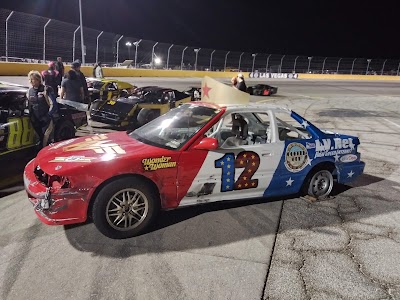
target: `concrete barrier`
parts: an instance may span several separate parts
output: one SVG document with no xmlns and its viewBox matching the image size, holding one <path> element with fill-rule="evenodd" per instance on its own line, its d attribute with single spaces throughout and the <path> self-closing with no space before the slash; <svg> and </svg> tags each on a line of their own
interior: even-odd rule
<svg viewBox="0 0 400 300">
<path fill-rule="evenodd" d="M 298 79 L 308 79 L 335 80 L 365 80 L 386 81 L 400 81 L 400 76 L 391 76 L 369 75 L 358 75 L 336 74 L 299 74 Z"/>
<path fill-rule="evenodd" d="M 173 70 L 132 69 L 122 68 L 111 68 L 103 67 L 103 73 L 105 77 L 202 77 L 207 76 L 217 78 L 231 78 L 237 75 L 237 72 L 209 72 L 205 71 Z M 29 71 L 33 70 L 42 71 L 48 68 L 47 64 L 29 63 L 0 62 L 0 76 L 23 76 L 27 75 Z M 87 76 L 92 76 L 93 67 L 86 67 L 82 66 L 81 71 Z M 245 77 L 249 77 L 249 73 L 247 72 L 242 73 Z M 65 69 L 66 73 L 71 67 L 67 65 Z"/>
</svg>

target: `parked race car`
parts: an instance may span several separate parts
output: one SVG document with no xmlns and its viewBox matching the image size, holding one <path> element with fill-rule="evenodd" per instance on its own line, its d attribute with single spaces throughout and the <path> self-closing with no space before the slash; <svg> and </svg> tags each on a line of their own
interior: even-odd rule
<svg viewBox="0 0 400 300">
<path fill-rule="evenodd" d="M 89 92 L 90 98 L 92 102 L 99 99 L 104 100 L 104 101 L 114 99 L 119 97 L 126 96 L 130 95 L 136 87 L 129 83 L 121 81 L 114 79 L 103 79 L 88 77 L 86 80 Z"/>
<path fill-rule="evenodd" d="M 28 88 L 23 86 L 8 83 L 0 82 L 0 163 L 2 170 L 0 174 L 0 187 L 5 178 L 11 177 L 22 173 L 23 168 L 29 159 L 34 157 L 37 151 L 35 146 L 37 145 L 38 139 L 30 122 L 29 111 L 25 109 L 26 101 L 26 95 Z M 55 141 L 59 141 L 75 137 L 75 130 L 86 123 L 86 113 L 65 105 L 59 103 L 59 110 L 55 117 L 55 126 L 54 137 Z M 26 161 L 24 165 L 19 166 L 18 162 Z M 11 165 L 10 160 L 16 161 Z"/>
<path fill-rule="evenodd" d="M 348 183 L 363 173 L 365 164 L 360 160 L 359 139 L 353 136 L 323 131 L 293 111 L 285 108 L 264 104 L 219 105 L 201 102 L 192 102 L 181 105 L 129 134 L 125 132 L 118 132 L 74 139 L 45 148 L 26 167 L 24 174 L 25 188 L 39 220 L 47 224 L 54 225 L 81 223 L 90 217 L 100 232 L 111 238 L 127 238 L 143 233 L 156 218 L 158 211 L 218 201 L 289 195 L 301 193 L 317 198 L 329 197 L 335 182 Z"/>
<path fill-rule="evenodd" d="M 270 96 L 277 93 L 278 89 L 277 87 L 273 87 L 269 85 L 265 84 L 258 84 L 254 86 L 249 86 L 247 89 L 247 93 L 251 94 L 249 95 L 262 96 Z"/>
<path fill-rule="evenodd" d="M 150 121 L 167 112 L 171 109 L 184 103 L 192 101 L 190 95 L 173 89 L 165 88 L 154 86 L 146 86 L 148 87 L 137 88 L 131 96 L 127 97 L 123 97 L 106 101 L 98 100 L 94 101 L 90 110 L 90 116 L 92 120 L 124 128 L 128 126 L 134 128 L 142 125 Z"/>
</svg>

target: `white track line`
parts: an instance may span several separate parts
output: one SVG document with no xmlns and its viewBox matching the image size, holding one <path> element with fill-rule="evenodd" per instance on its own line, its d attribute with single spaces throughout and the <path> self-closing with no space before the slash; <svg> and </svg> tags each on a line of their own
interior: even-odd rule
<svg viewBox="0 0 400 300">
<path fill-rule="evenodd" d="M 400 125 L 389 120 L 385 118 L 383 118 L 384 120 L 400 128 Z"/>
</svg>

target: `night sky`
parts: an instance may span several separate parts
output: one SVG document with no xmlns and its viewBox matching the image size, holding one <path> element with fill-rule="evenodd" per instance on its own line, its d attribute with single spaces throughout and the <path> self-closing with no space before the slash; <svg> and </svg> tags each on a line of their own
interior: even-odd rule
<svg viewBox="0 0 400 300">
<path fill-rule="evenodd" d="M 84 26 L 115 33 L 120 33 L 129 36 L 162 42 L 225 50 L 299 55 L 353 57 L 390 58 L 400 58 L 399 42 L 400 25 L 397 5 L 383 1 L 328 1 L 324 0 L 314 1 L 279 1 L 197 0 L 82 0 Z M 68 22 L 79 24 L 78 0 L 23 0 L 15 1 L 1 0 L 0 7 L 43 16 Z"/>
</svg>

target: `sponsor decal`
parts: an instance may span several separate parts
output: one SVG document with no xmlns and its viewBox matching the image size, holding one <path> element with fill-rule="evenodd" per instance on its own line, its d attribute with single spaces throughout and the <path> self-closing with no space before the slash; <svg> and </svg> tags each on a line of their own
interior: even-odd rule
<svg viewBox="0 0 400 300">
<path fill-rule="evenodd" d="M 106 103 L 110 105 L 115 105 L 116 103 L 116 101 L 115 100 L 111 100 Z"/>
<path fill-rule="evenodd" d="M 70 139 L 59 143 L 56 145 L 49 147 L 52 149 L 57 149 L 65 146 L 73 142 L 74 140 L 72 139 Z"/>
<path fill-rule="evenodd" d="M 306 148 L 308 149 L 312 149 L 316 148 L 316 147 L 315 143 L 312 143 L 306 142 Z"/>
<path fill-rule="evenodd" d="M 352 154 L 349 154 L 342 156 L 340 159 L 341 162 L 346 163 L 352 162 L 356 160 L 357 160 L 357 155 Z"/>
<path fill-rule="evenodd" d="M 101 134 L 102 135 L 97 135 L 90 138 L 86 138 L 85 141 L 70 145 L 63 148 L 64 153 L 65 152 L 85 150 L 92 150 L 96 153 L 103 154 L 103 153 L 114 154 L 124 154 L 126 153 L 118 144 L 114 143 L 110 140 L 107 140 L 107 135 Z"/>
<path fill-rule="evenodd" d="M 94 157 L 76 156 L 70 156 L 68 157 L 56 157 L 52 160 L 49 162 L 91 162 Z"/>
<path fill-rule="evenodd" d="M 298 78 L 298 74 L 288 73 L 267 73 L 257 72 L 253 72 L 249 74 L 249 78 L 269 78 L 288 79 L 296 79 Z"/>
<path fill-rule="evenodd" d="M 315 158 L 320 157 L 334 156 L 336 157 L 339 155 L 348 154 L 352 152 L 355 148 L 355 146 L 353 142 L 353 138 L 334 138 L 333 140 L 331 139 L 327 139 L 317 140 L 315 141 L 316 147 L 316 149 Z"/>
<path fill-rule="evenodd" d="M 288 170 L 292 172 L 298 172 L 304 169 L 307 165 L 309 160 L 308 153 L 306 148 L 303 144 L 297 143 L 290 143 L 287 147 L 285 155 L 285 165 Z"/>
<path fill-rule="evenodd" d="M 178 162 L 172 161 L 171 162 L 172 157 L 168 157 L 162 156 L 163 157 L 153 158 L 146 158 L 142 160 L 142 164 L 145 171 L 155 171 L 159 169 L 174 168 L 176 167 L 177 163 Z"/>
</svg>

